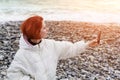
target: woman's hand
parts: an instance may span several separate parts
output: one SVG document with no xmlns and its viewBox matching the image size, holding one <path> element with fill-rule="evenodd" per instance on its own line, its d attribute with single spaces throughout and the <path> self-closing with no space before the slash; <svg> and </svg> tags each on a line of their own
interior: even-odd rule
<svg viewBox="0 0 120 80">
<path fill-rule="evenodd" d="M 97 38 L 93 40 L 88 43 L 89 47 L 95 47 L 99 45 L 100 43 L 101 32 L 101 30 L 98 34 Z"/>
</svg>

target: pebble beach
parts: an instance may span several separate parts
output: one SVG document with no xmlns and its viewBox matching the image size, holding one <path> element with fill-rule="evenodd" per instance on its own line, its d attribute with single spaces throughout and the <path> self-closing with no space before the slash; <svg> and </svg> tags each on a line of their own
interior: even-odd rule
<svg viewBox="0 0 120 80">
<path fill-rule="evenodd" d="M 102 23 L 86 22 L 66 21 L 45 21 L 46 25 L 49 29 L 48 36 L 47 38 L 49 39 L 53 39 L 63 41 L 61 40 L 69 41 L 74 42 L 72 43 L 82 40 L 89 41 L 94 39 L 95 38 L 96 38 L 98 32 L 101 31 L 101 36 L 100 45 L 94 48 L 90 48 L 86 49 L 86 51 L 78 55 L 78 56 L 63 60 L 60 60 L 58 63 L 56 75 L 57 76 L 57 80 L 62 80 L 66 79 L 71 80 L 120 80 L 120 24 L 116 23 Z M 19 48 L 19 44 L 20 32 L 19 28 L 22 21 L 8 21 L 4 22 L 0 22 L 0 80 L 4 80 L 4 79 L 6 76 L 6 71 L 14 58 L 14 56 Z"/>
</svg>

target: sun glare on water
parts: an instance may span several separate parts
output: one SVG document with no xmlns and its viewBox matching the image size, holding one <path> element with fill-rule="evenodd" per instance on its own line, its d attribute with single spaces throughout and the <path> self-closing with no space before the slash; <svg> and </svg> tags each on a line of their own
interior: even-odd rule
<svg viewBox="0 0 120 80">
<path fill-rule="evenodd" d="M 115 13 L 120 13 L 120 0 L 64 0 L 66 1 L 62 0 L 58 0 L 58 4 L 65 7 L 66 5 L 66 9 L 71 9 L 75 11 L 86 11 L 87 10 L 100 12 Z"/>
</svg>

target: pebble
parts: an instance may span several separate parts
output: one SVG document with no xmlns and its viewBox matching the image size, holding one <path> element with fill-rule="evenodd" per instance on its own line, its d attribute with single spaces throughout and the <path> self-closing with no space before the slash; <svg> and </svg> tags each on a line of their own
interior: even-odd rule
<svg viewBox="0 0 120 80">
<path fill-rule="evenodd" d="M 64 60 L 60 60 L 58 63 L 56 75 L 57 76 L 57 80 L 120 80 L 120 53 L 119 55 L 120 49 L 120 25 L 105 24 L 93 23 L 82 22 L 62 21 L 44 21 L 46 22 L 46 26 L 48 27 L 50 31 L 47 38 L 58 40 L 64 40 L 74 42 L 80 41 L 80 40 L 84 39 L 87 41 L 94 39 L 98 30 L 101 30 L 102 35 L 101 36 L 101 42 L 99 46 L 93 49 L 92 48 L 88 48 L 88 50 L 75 57 Z M 2 78 L 6 77 L 6 71 L 11 63 L 17 50 L 18 50 L 18 44 L 20 36 L 20 32 L 19 27 L 22 21 L 7 21 L 9 22 L 0 23 L 0 80 L 5 80 Z M 106 27 L 106 26 L 110 26 L 111 27 Z M 95 33 L 92 32 L 96 31 L 95 32 Z M 112 37 L 111 35 L 112 33 Z"/>
<path fill-rule="evenodd" d="M 0 61 L 4 59 L 4 56 L 0 54 Z"/>
</svg>

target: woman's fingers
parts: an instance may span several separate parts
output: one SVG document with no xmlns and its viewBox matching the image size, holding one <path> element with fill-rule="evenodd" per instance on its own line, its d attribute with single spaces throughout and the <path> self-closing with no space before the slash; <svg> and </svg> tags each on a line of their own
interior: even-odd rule
<svg viewBox="0 0 120 80">
<path fill-rule="evenodd" d="M 98 42 L 95 40 L 94 40 L 90 42 L 90 47 L 94 47 L 98 45 Z"/>
<path fill-rule="evenodd" d="M 95 47 L 99 45 L 100 43 L 101 31 L 99 31 L 97 38 L 89 42 L 89 46 L 91 47 Z"/>
</svg>

